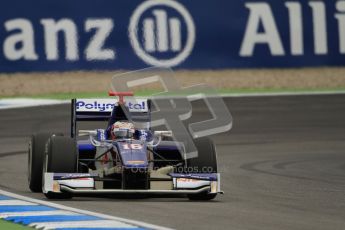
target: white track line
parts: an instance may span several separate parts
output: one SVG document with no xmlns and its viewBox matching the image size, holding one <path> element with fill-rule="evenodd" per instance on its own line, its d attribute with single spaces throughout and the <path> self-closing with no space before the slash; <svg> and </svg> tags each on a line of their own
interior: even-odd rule
<svg viewBox="0 0 345 230">
<path fill-rule="evenodd" d="M 304 92 L 266 92 L 260 93 L 233 93 L 219 94 L 219 96 L 224 97 L 258 97 L 265 96 L 263 97 L 272 96 L 299 96 L 318 95 L 332 95 L 345 94 L 345 91 L 313 91 L 307 92 L 308 91 Z"/>
<path fill-rule="evenodd" d="M 55 208 L 77 213 L 82 214 L 94 216 L 110 220 L 118 221 L 129 224 L 137 225 L 137 226 L 151 229 L 164 230 L 171 230 L 171 228 L 168 228 L 151 224 L 139 221 L 118 217 L 108 215 L 79 209 L 66 206 L 50 202 L 40 200 L 28 197 L 23 196 L 13 193 L 2 190 L 0 190 L 0 194 L 14 198 L 22 200 L 39 204 L 44 205 Z"/>
<path fill-rule="evenodd" d="M 72 221 L 52 222 L 32 223 L 28 226 L 33 227 L 34 227 L 38 229 L 42 229 L 46 230 L 46 229 L 67 228 L 84 228 L 88 227 L 97 228 L 103 227 L 101 228 L 138 228 L 137 226 L 126 224 L 122 222 L 111 220 L 95 220 L 91 221 Z"/>
<path fill-rule="evenodd" d="M 54 211 L 41 211 L 23 212 L 16 212 L 0 213 L 0 218 L 4 218 L 16 216 L 43 216 L 60 215 L 81 215 L 81 214 L 73 212 L 67 211 L 58 210 Z"/>
<path fill-rule="evenodd" d="M 21 206 L 34 205 L 38 205 L 35 203 L 33 203 L 21 200 L 0 200 L 0 206 L 10 206 L 8 205 L 15 206 Z"/>
<path fill-rule="evenodd" d="M 212 94 L 202 93 L 192 93 L 189 95 L 174 95 L 146 97 L 149 98 L 161 99 L 178 98 L 183 98 L 187 97 L 190 100 L 196 100 L 201 99 L 205 97 L 209 97 L 211 98 L 215 97 L 219 98 L 231 98 L 252 97 L 265 97 L 286 96 L 303 96 L 324 95 L 341 95 L 345 94 L 345 91 L 313 91 L 309 92 L 283 92 L 251 93 L 223 93 L 218 94 L 216 93 Z"/>
<path fill-rule="evenodd" d="M 65 104 L 70 102 L 70 100 L 64 100 L 44 99 L 40 99 L 22 98 L 14 98 L 10 99 L 0 99 L 0 110 L 3 109 L 12 109 L 17 108 L 32 107 L 39 106 L 48 105 Z"/>
<path fill-rule="evenodd" d="M 251 93 L 227 93 L 219 94 L 215 93 L 214 95 L 207 95 L 210 97 L 263 97 L 286 96 L 297 96 L 320 95 L 334 95 L 345 94 L 345 91 L 339 90 L 341 91 L 308 91 L 302 92 L 304 91 L 298 92 L 273 92 Z M 61 104 L 66 104 L 70 103 L 70 100 L 43 99 L 21 98 L 14 98 L 12 99 L 0 99 L 0 109 L 6 109 L 21 108 L 28 107 L 43 106 Z M 157 99 L 161 98 L 172 97 L 177 98 L 186 96 L 181 96 L 175 95 L 173 96 L 156 96 L 136 97 L 139 98 L 151 98 L 153 97 Z M 192 98 L 194 94 L 190 94 L 192 95 L 187 96 Z M 97 99 L 103 99 L 101 98 L 94 98 Z"/>
</svg>

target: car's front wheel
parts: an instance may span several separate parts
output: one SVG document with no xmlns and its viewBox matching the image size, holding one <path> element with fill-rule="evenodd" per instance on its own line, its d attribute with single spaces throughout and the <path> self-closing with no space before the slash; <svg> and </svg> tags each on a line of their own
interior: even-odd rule
<svg viewBox="0 0 345 230">
<path fill-rule="evenodd" d="M 208 138 L 201 138 L 195 140 L 195 145 L 198 151 L 198 157 L 189 159 L 187 162 L 187 172 L 192 173 L 217 173 L 217 157 L 216 150 L 214 144 L 212 140 Z M 215 198 L 217 194 L 213 193 L 203 192 L 204 193 L 195 194 L 191 194 L 187 197 L 191 200 L 210 200 Z"/>
<path fill-rule="evenodd" d="M 62 134 L 46 133 L 39 133 L 37 134 L 33 134 L 31 137 L 28 148 L 28 179 L 29 187 L 32 192 L 42 192 L 42 171 L 43 161 L 45 150 L 46 144 L 49 138 L 54 135 L 58 136 L 62 136 Z"/>
<path fill-rule="evenodd" d="M 46 150 L 45 157 L 43 164 L 43 172 L 42 177 L 44 181 L 44 176 L 45 172 L 58 173 L 73 173 L 77 172 L 77 146 L 76 142 L 73 138 L 67 137 L 52 136 L 48 141 Z M 72 198 L 72 194 L 66 193 L 65 192 L 55 193 L 50 191 L 45 193 L 45 196 L 50 199 L 67 199 Z"/>
</svg>

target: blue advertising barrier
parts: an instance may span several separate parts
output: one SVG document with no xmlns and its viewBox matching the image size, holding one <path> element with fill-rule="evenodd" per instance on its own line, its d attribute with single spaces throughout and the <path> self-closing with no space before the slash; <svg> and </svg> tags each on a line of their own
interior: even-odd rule
<svg viewBox="0 0 345 230">
<path fill-rule="evenodd" d="M 316 66 L 345 66 L 345 0 L 286 0 L 239 0 L 235 1 L 223 0 L 186 0 L 182 1 L 166 0 L 149 0 L 145 1 L 133 0 L 38 0 L 34 1 L 18 0 L 2 1 L 0 9 L 0 72 L 52 71 L 85 70 L 137 69 L 149 66 L 165 66 L 184 69 L 209 69 Z"/>
</svg>

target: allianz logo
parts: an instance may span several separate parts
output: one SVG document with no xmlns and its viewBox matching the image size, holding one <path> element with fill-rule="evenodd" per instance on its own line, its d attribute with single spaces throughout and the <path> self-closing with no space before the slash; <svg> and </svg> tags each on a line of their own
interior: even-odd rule
<svg viewBox="0 0 345 230">
<path fill-rule="evenodd" d="M 78 100 L 75 105 L 76 107 L 76 111 L 92 111 L 107 112 L 111 112 L 115 105 L 117 105 L 117 103 L 105 103 L 94 101 L 93 102 L 87 101 Z M 142 102 L 136 103 L 129 102 L 125 102 L 125 104 L 129 109 L 131 111 L 136 110 L 140 111 L 147 110 L 147 106 L 145 102 L 143 100 Z"/>
<path fill-rule="evenodd" d="M 150 65 L 159 66 L 165 66 L 169 67 L 178 65 L 186 59 L 190 54 L 194 46 L 195 40 L 195 27 L 193 19 L 185 7 L 180 2 L 168 0 L 152 0 L 150 1 L 146 1 L 137 7 L 130 19 L 129 32 L 130 41 L 135 52 L 143 61 Z M 161 53 L 169 53 L 168 57 L 162 57 Z M 185 27 L 186 35 L 182 34 L 182 27 Z M 182 35 L 186 37 L 185 39 L 182 39 Z"/>
<path fill-rule="evenodd" d="M 257 51 L 256 47 L 264 45 L 271 56 L 302 56 L 308 54 L 306 46 L 311 42 L 314 55 L 326 55 L 332 52 L 345 54 L 345 0 L 329 1 L 311 0 L 305 1 L 287 0 L 280 3 L 285 14 L 277 16 L 279 12 L 277 7 L 273 7 L 268 1 L 243 1 L 243 7 L 248 13 L 237 55 L 241 57 L 253 57 Z M 61 17 L 60 19 L 52 18 L 41 18 L 38 24 L 33 24 L 32 19 L 24 18 L 14 18 L 3 21 L 3 29 L 1 39 L 1 58 L 10 61 L 52 61 L 63 60 L 73 63 L 81 60 L 92 61 L 115 61 L 121 57 L 117 52 L 116 44 L 110 39 L 116 31 L 116 23 L 113 18 L 84 18 L 81 25 L 70 18 Z M 130 17 L 128 28 L 128 38 L 135 54 L 144 62 L 149 65 L 171 67 L 179 65 L 189 57 L 195 45 L 196 31 L 193 19 L 187 9 L 179 2 L 172 0 L 146 0 L 137 6 Z M 329 34 L 330 29 L 337 35 L 337 40 L 331 40 Z M 312 34 L 306 34 L 305 28 L 311 28 Z M 80 44 L 81 38 L 86 39 L 85 44 Z M 333 43 L 338 43 L 335 49 Z M 232 31 L 224 31 L 225 34 Z"/>
<path fill-rule="evenodd" d="M 44 18 L 40 19 L 39 24 L 33 25 L 30 19 L 24 18 L 14 18 L 4 22 L 5 37 L 3 43 L 3 57 L 8 60 L 13 61 L 25 60 L 28 61 L 36 61 L 40 60 L 55 61 L 63 59 L 69 62 L 75 62 L 80 60 L 93 61 L 111 61 L 120 58 L 117 53 L 116 44 L 111 43 L 111 38 L 116 30 L 116 22 L 111 18 L 85 18 L 82 25 L 77 24 L 73 19 L 67 18 L 56 19 L 50 18 Z M 181 3 L 171 0 L 148 0 L 141 3 L 134 11 L 130 19 L 128 29 L 129 39 L 135 53 L 140 58 L 148 65 L 172 67 L 179 64 L 187 58 L 193 49 L 195 38 L 195 29 L 192 17 L 186 9 Z M 43 41 L 37 41 L 37 34 L 40 30 L 42 26 Z M 85 45 L 80 43 L 80 37 L 90 38 Z M 43 52 L 36 47 L 36 43 L 43 47 Z M 169 57 L 162 58 L 159 54 L 166 53 Z M 182 31 L 188 31 L 186 35 L 182 35 Z M 175 16 L 171 17 L 170 12 L 174 12 Z M 144 18 L 149 14 L 153 15 L 146 18 Z M 65 45 L 60 45 L 62 41 Z"/>
<path fill-rule="evenodd" d="M 255 53 L 255 47 L 264 45 L 268 48 L 267 51 L 272 56 L 287 56 L 285 55 L 300 56 L 305 55 L 308 50 L 305 46 L 310 45 L 307 43 L 312 43 L 312 47 L 314 55 L 326 55 L 332 52 L 337 52 L 341 54 L 345 54 L 345 0 L 332 1 L 328 1 L 310 0 L 308 1 L 282 1 L 281 5 L 287 16 L 279 15 L 279 17 L 275 16 L 278 7 L 272 7 L 269 3 L 264 1 L 260 2 L 249 1 L 244 4 L 249 13 L 247 23 L 239 52 L 239 56 L 244 57 L 252 57 Z M 330 40 L 330 30 L 335 31 L 338 36 L 338 41 Z M 288 21 L 289 28 L 281 27 L 281 21 Z M 333 50 L 334 43 L 338 43 L 338 50 Z M 288 41 L 288 45 L 283 43 L 283 36 Z M 307 32 L 310 27 L 312 31 L 311 35 Z M 289 36 L 283 34 L 288 32 Z"/>
<path fill-rule="evenodd" d="M 144 19 L 143 24 L 144 45 L 144 49 L 149 53 L 158 51 L 159 52 L 165 52 L 169 50 L 177 52 L 181 50 L 181 21 L 176 17 L 168 19 L 167 12 L 164 10 L 153 10 L 154 18 L 148 18 Z M 170 47 L 169 44 L 169 37 L 170 39 Z"/>
</svg>

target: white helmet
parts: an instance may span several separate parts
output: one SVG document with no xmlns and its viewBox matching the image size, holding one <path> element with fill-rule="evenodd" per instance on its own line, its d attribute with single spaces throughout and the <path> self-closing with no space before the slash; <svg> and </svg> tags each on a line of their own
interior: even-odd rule
<svg viewBox="0 0 345 230">
<path fill-rule="evenodd" d="M 124 138 L 132 138 L 135 131 L 133 123 L 131 123 L 127 121 L 116 121 L 112 126 L 111 131 L 111 135 L 113 139 Z"/>
</svg>

